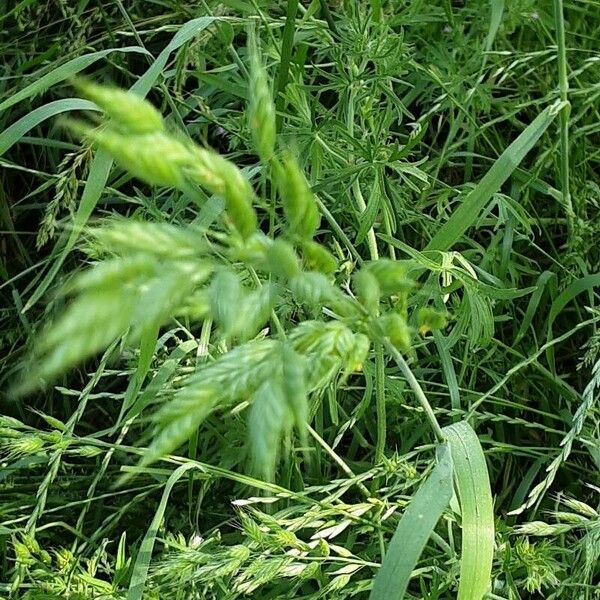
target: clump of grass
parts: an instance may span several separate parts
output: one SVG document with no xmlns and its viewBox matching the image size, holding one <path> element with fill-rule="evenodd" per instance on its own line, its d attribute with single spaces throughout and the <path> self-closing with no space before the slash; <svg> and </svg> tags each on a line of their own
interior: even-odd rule
<svg viewBox="0 0 600 600">
<path fill-rule="evenodd" d="M 22 3 L 2 17 L 4 30 L 20 42 L 6 48 L 0 150 L 5 171 L 0 190 L 2 293 L 1 377 L 5 391 L 1 436 L 0 596 L 20 598 L 333 598 L 593 598 L 598 577 L 598 280 L 597 219 L 600 186 L 595 161 L 598 7 L 550 0 L 476 5 L 321 2 L 223 3 L 73 7 L 57 2 L 51 19 L 38 2 Z"/>
</svg>

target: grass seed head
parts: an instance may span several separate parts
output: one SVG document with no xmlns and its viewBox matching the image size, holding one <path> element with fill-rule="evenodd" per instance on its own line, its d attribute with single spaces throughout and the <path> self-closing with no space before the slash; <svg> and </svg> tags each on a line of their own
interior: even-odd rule
<svg viewBox="0 0 600 600">
<path fill-rule="evenodd" d="M 151 103 L 132 93 L 115 87 L 96 84 L 84 78 L 76 78 L 73 83 L 75 88 L 84 96 L 95 103 L 100 108 L 111 118 L 111 126 L 127 133 L 140 134 L 164 132 L 164 122 L 160 113 Z"/>
<path fill-rule="evenodd" d="M 276 114 L 267 74 L 261 59 L 254 36 L 249 35 L 249 51 L 251 64 L 250 75 L 250 102 L 248 108 L 248 120 L 254 145 L 262 161 L 266 163 L 272 158 L 275 147 L 276 137 Z"/>
</svg>

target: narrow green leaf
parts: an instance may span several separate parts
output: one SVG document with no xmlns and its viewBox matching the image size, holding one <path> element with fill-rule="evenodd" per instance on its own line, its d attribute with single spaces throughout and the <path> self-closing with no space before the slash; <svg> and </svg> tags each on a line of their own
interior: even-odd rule
<svg viewBox="0 0 600 600">
<path fill-rule="evenodd" d="M 157 534 L 163 519 L 169 497 L 173 487 L 182 477 L 187 471 L 193 468 L 201 468 L 198 464 L 192 463 L 186 463 L 177 468 L 171 475 L 166 484 L 160 503 L 149 527 L 142 541 L 134 566 L 127 596 L 127 600 L 142 600 L 143 594 L 153 550 Z"/>
<path fill-rule="evenodd" d="M 537 279 L 535 290 L 532 294 L 518 332 L 513 343 L 514 346 L 522 339 L 532 322 L 534 316 L 537 310 L 548 281 L 556 275 L 549 271 L 543 271 Z"/>
<path fill-rule="evenodd" d="M 433 337 L 440 360 L 451 402 L 451 405 L 454 410 L 460 410 L 461 406 L 460 396 L 460 392 L 456 373 L 450 352 L 447 345 L 446 339 L 441 331 L 433 331 Z"/>
<path fill-rule="evenodd" d="M 127 53 L 134 53 L 151 55 L 147 50 L 139 46 L 132 46 L 121 48 L 113 48 L 100 51 L 77 57 L 59 66 L 35 81 L 18 92 L 13 94 L 0 104 L 0 112 L 32 96 L 39 94 L 43 92 L 52 86 L 75 75 L 94 63 L 114 52 Z"/>
<path fill-rule="evenodd" d="M 600 286 L 600 273 L 584 276 L 573 282 L 562 291 L 553 302 L 549 314 L 547 326 L 547 343 L 553 339 L 553 325 L 555 320 L 569 302 L 584 291 L 588 291 L 596 287 Z M 549 347 L 546 352 L 547 361 L 554 370 L 554 347 Z"/>
<path fill-rule="evenodd" d="M 445 251 L 458 241 L 468 228 L 473 225 L 488 202 L 517 167 L 553 121 L 564 105 L 562 102 L 556 102 L 544 110 L 510 145 L 495 162 L 474 189 L 468 194 L 446 222 L 439 229 L 427 245 L 425 250 Z"/>
<path fill-rule="evenodd" d="M 505 2 L 504 0 L 491 0 L 491 5 L 490 24 L 486 40 L 485 47 L 486 53 L 491 49 L 498 30 L 502 20 Z"/>
<path fill-rule="evenodd" d="M 414 495 L 403 516 L 391 540 L 381 567 L 375 578 L 369 600 L 401 600 L 404 596 L 413 570 L 431 534 L 443 511 L 449 503 L 453 493 L 452 476 L 453 471 L 452 458 L 448 445 L 438 445 L 437 464 L 425 482 Z"/>
<path fill-rule="evenodd" d="M 494 545 L 494 519 L 492 498 L 488 471 L 482 448 L 475 432 L 467 422 L 462 421 L 444 428 L 443 431 L 450 445 L 454 467 L 454 477 L 460 503 L 462 522 L 462 551 L 458 600 L 481 600 L 488 589 L 490 585 Z"/>
<path fill-rule="evenodd" d="M 294 39 L 296 17 L 298 8 L 298 0 L 287 0 L 287 6 L 286 19 L 283 34 L 280 56 L 279 68 L 275 85 L 275 92 L 276 110 L 278 114 L 277 123 L 277 130 L 281 130 L 282 118 L 281 114 L 285 104 L 285 98 L 284 93 L 287 85 Z"/>
<path fill-rule="evenodd" d="M 27 133 L 42 122 L 59 114 L 70 111 L 83 110 L 97 111 L 98 109 L 95 104 L 87 100 L 76 98 L 68 98 L 51 102 L 32 111 L 18 120 L 6 129 L 0 133 L 0 157 L 23 137 Z"/>
</svg>

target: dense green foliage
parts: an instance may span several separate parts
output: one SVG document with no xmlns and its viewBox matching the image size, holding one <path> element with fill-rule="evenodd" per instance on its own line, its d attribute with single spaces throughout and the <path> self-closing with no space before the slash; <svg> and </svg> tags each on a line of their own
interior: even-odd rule
<svg viewBox="0 0 600 600">
<path fill-rule="evenodd" d="M 0 2 L 4 36 L 0 104 L 0 277 L 0 598 L 212 599 L 264 598 L 591 599 L 600 597 L 600 308 L 600 168 L 599 142 L 600 2 L 584 0 L 459 2 L 323 1 L 81 2 Z"/>
</svg>

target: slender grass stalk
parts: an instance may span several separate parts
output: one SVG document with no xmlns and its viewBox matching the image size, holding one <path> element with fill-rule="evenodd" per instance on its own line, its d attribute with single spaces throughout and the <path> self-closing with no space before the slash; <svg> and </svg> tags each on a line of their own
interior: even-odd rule
<svg viewBox="0 0 600 600">
<path fill-rule="evenodd" d="M 376 443 L 375 456 L 376 462 L 380 462 L 384 457 L 385 444 L 387 435 L 387 423 L 385 401 L 385 381 L 383 348 L 381 344 L 377 344 L 375 348 L 376 372 L 376 391 L 377 437 Z M 354 135 L 354 106 L 355 94 L 353 86 L 350 87 L 346 116 L 346 123 L 349 135 Z M 363 213 L 368 209 L 360 188 L 360 183 L 357 176 L 352 186 L 353 195 L 357 206 L 360 212 Z M 367 233 L 367 243 L 371 260 L 377 260 L 379 257 L 376 235 L 372 226 Z"/>
<path fill-rule="evenodd" d="M 212 319 L 208 318 L 203 322 L 198 342 L 198 346 L 196 358 L 196 364 L 199 365 L 206 361 L 209 355 L 209 346 L 211 333 L 213 324 Z M 199 436 L 199 431 L 197 428 L 193 433 L 188 443 L 188 455 L 191 460 L 196 460 L 197 456 Z M 188 475 L 188 503 L 190 522 L 192 522 L 192 507 L 194 500 L 194 474 L 190 472 Z"/>
<path fill-rule="evenodd" d="M 356 479 L 357 477 L 347 464 L 319 434 L 318 432 L 307 423 L 307 429 L 310 434 L 325 451 L 340 467 L 349 478 Z M 362 481 L 358 480 L 357 485 L 366 498 L 371 497 L 371 494 Z"/>
<path fill-rule="evenodd" d="M 385 401 L 385 368 L 383 349 L 381 343 L 377 343 L 375 347 L 375 381 L 376 403 L 377 425 L 377 435 L 375 453 L 375 459 L 376 463 L 382 462 L 385 456 L 385 446 L 387 434 L 387 419 Z"/>
<path fill-rule="evenodd" d="M 554 0 L 554 10 L 556 34 L 560 101 L 567 103 L 560 111 L 560 146 L 561 150 L 560 163 L 560 169 L 561 189 L 568 220 L 569 238 L 573 237 L 576 216 L 574 211 L 570 193 L 569 172 L 569 126 L 570 104 L 568 104 L 568 94 L 569 87 L 567 69 L 564 14 L 562 0 Z"/>
<path fill-rule="evenodd" d="M 395 361 L 409 384 L 419 403 L 423 409 L 438 440 L 443 441 L 445 437 L 431 406 L 423 390 L 406 361 L 398 350 L 392 345 L 390 341 L 386 339 L 384 345 L 386 349 Z"/>
</svg>

